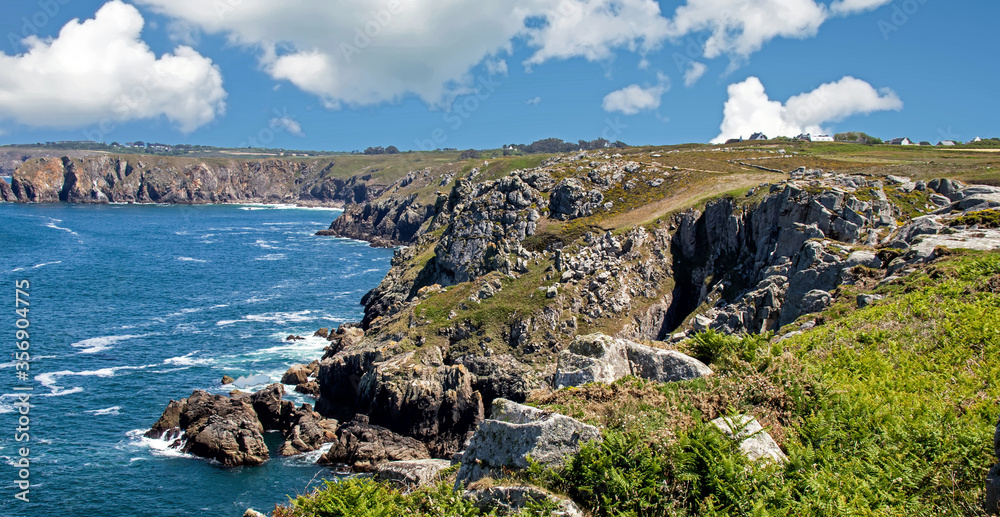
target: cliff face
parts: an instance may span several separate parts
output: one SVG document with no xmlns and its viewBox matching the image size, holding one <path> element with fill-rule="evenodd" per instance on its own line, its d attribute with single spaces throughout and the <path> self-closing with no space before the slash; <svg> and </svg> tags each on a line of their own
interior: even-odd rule
<svg viewBox="0 0 1000 517">
<path fill-rule="evenodd" d="M 259 202 L 264 203 L 301 203 L 348 204 L 365 202 L 378 196 L 385 187 L 373 184 L 370 176 L 354 177 L 347 180 L 329 177 L 325 174 L 332 164 L 313 163 L 276 160 L 244 161 L 228 160 L 207 162 L 189 159 L 166 159 L 155 157 L 98 156 L 76 159 L 65 157 L 60 159 L 42 158 L 23 163 L 13 175 L 11 189 L 12 201 L 23 202 L 117 203 L 170 203 L 187 204 Z"/>
</svg>

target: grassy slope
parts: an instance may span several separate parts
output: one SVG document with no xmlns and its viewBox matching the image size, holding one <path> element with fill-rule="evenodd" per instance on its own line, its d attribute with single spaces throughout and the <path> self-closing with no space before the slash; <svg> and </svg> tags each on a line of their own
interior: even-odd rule
<svg viewBox="0 0 1000 517">
<path fill-rule="evenodd" d="M 1000 253 L 955 253 L 902 280 L 874 289 L 888 298 L 858 311 L 854 298 L 874 281 L 840 289 L 835 306 L 815 318 L 817 327 L 785 340 L 702 335 L 686 344 L 687 351 L 712 363 L 714 377 L 665 385 L 628 378 L 611 386 L 593 385 L 542 395 L 530 402 L 602 426 L 605 444 L 588 448 L 558 472 L 531 471 L 520 478 L 569 495 L 595 515 L 980 515 L 984 474 L 992 463 L 992 438 L 999 397 L 1000 351 Z M 551 223 L 542 231 L 572 242 L 586 229 L 622 230 L 704 202 L 711 197 L 744 192 L 748 187 L 780 177 L 730 162 L 769 155 L 777 146 L 716 153 L 703 145 L 628 150 L 625 158 L 671 171 L 673 182 L 666 182 L 662 192 L 647 188 L 621 192 L 623 210 L 570 223 Z M 780 148 L 801 154 L 780 160 L 782 171 L 804 166 L 860 173 L 896 173 L 926 179 L 947 176 L 979 182 L 992 181 L 993 154 L 933 149 L 782 143 Z M 316 496 L 301 498 L 279 515 L 388 515 L 402 507 L 407 515 L 479 515 L 460 504 L 443 485 L 406 496 L 387 486 L 334 485 Z M 730 413 L 753 413 L 791 458 L 787 465 L 751 465 L 706 422 Z M 545 303 L 535 289 L 555 281 L 544 273 L 545 261 L 517 280 L 505 279 L 502 294 L 479 304 L 465 302 L 459 318 L 503 323 Z M 429 338 L 448 323 L 447 315 L 489 278 L 427 296 L 416 308 L 417 329 Z M 329 500 L 354 497 L 367 489 L 370 513 L 335 510 Z M 521 164 L 513 158 L 491 160 L 482 177 L 499 177 Z M 573 174 L 553 165 L 555 176 Z"/>
</svg>

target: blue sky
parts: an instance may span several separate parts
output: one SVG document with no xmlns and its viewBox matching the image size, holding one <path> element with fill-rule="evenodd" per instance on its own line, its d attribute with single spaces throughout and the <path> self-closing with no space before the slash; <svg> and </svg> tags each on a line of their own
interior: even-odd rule
<svg viewBox="0 0 1000 517">
<path fill-rule="evenodd" d="M 993 25 L 1000 17 L 1000 1 L 876 0 L 406 0 L 312 2 L 305 0 L 43 0 L 6 2 L 0 25 L 0 144 L 58 140 L 143 141 L 346 151 L 393 144 L 401 149 L 488 148 L 552 137 L 574 140 L 602 137 L 638 145 L 704 142 L 762 131 L 770 135 L 861 130 L 882 138 L 901 136 L 932 141 L 1000 136 L 1000 71 L 995 54 L 1000 38 Z"/>
</svg>

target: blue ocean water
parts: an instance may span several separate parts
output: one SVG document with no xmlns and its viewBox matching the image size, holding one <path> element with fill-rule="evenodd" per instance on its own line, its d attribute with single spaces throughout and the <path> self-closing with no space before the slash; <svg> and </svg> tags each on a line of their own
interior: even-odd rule
<svg viewBox="0 0 1000 517">
<path fill-rule="evenodd" d="M 167 449 L 166 443 L 142 438 L 170 400 L 186 397 L 195 389 L 228 394 L 219 382 L 224 373 L 233 377 L 265 374 L 275 383 L 291 364 L 308 362 L 322 355 L 324 339 L 311 337 L 315 329 L 361 319 L 360 297 L 379 282 L 389 268 L 390 250 L 369 248 L 365 243 L 312 235 L 328 226 L 339 211 L 256 206 L 17 205 L 0 203 L 0 307 L 0 335 L 0 439 L 0 516 L 240 516 L 247 507 L 267 511 L 334 473 L 314 464 L 318 453 L 288 458 L 275 455 L 262 467 L 229 469 Z M 15 281 L 30 280 L 30 375 L 26 382 L 15 378 Z M 14 386 L 31 386 L 30 442 L 16 442 L 19 411 Z M 30 446 L 30 503 L 15 499 L 19 447 Z M 285 342 L 289 334 L 309 336 L 305 341 Z M 299 403 L 313 401 L 292 392 L 288 397 Z M 272 448 L 280 445 L 280 436 L 271 436 Z"/>
</svg>

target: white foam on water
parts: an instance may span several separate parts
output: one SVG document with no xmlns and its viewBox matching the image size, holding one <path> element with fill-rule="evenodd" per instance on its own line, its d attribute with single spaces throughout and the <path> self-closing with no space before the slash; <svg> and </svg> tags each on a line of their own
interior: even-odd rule
<svg viewBox="0 0 1000 517">
<path fill-rule="evenodd" d="M 238 320 L 223 320 L 216 322 L 216 326 L 226 326 L 241 322 L 274 323 L 281 325 L 285 325 L 291 323 L 299 323 L 313 321 L 320 319 L 330 319 L 332 318 L 315 315 L 314 311 L 307 310 L 293 312 L 273 312 L 247 315 Z"/>
<path fill-rule="evenodd" d="M 86 339 L 70 345 L 75 348 L 79 348 L 84 349 L 77 352 L 80 354 L 92 354 L 111 349 L 113 345 L 119 342 L 136 338 L 144 337 L 147 335 L 121 335 L 117 336 L 105 336 Z"/>
<path fill-rule="evenodd" d="M 271 384 L 271 376 L 264 374 L 256 374 L 254 375 L 242 376 L 234 380 L 232 385 L 242 390 L 246 390 L 256 386 L 265 386 Z"/>
<path fill-rule="evenodd" d="M 278 253 L 276 254 L 269 254 L 254 258 L 255 261 L 278 261 L 287 260 L 287 255 L 283 253 Z"/>
<path fill-rule="evenodd" d="M 267 241 L 262 239 L 258 239 L 252 244 L 263 249 L 276 250 L 282 249 L 278 246 L 273 245 L 279 243 L 276 241 Z"/>
<path fill-rule="evenodd" d="M 62 261 L 56 261 L 52 262 L 41 263 L 30 267 L 22 267 L 11 270 L 11 272 L 19 272 L 26 271 L 30 269 L 36 269 L 50 265 L 54 265 L 62 263 Z"/>
<path fill-rule="evenodd" d="M 201 263 L 206 263 L 209 261 L 205 260 L 188 257 L 177 257 L 176 259 L 180 261 L 192 262 Z"/>
<path fill-rule="evenodd" d="M 63 222 L 62 220 L 53 218 L 48 218 L 49 222 L 44 226 L 46 227 L 59 230 L 65 231 L 75 236 L 80 237 L 77 233 L 70 229 L 58 226 L 55 224 Z"/>
<path fill-rule="evenodd" d="M 196 366 L 200 364 L 205 365 L 213 363 L 215 360 L 208 358 L 193 358 L 191 357 L 202 351 L 198 350 L 181 356 L 166 359 L 163 363 L 164 365 L 185 366 Z"/>
<path fill-rule="evenodd" d="M 49 394 L 39 395 L 47 397 L 62 396 L 78 393 L 85 390 L 81 387 L 75 387 L 67 389 L 57 384 L 59 378 L 63 377 L 78 376 L 84 377 L 89 376 L 93 376 L 101 378 L 109 378 L 114 376 L 116 372 L 126 370 L 140 370 L 148 368 L 154 365 L 147 365 L 145 366 L 124 366 L 77 372 L 66 370 L 45 373 L 37 375 L 33 378 L 41 385 L 51 390 Z"/>
<path fill-rule="evenodd" d="M 84 411 L 85 413 L 89 413 L 95 415 L 120 415 L 121 406 L 114 406 L 108 408 L 93 410 Z"/>
<path fill-rule="evenodd" d="M 156 439 L 143 436 L 150 429 L 137 429 L 126 432 L 126 435 L 129 440 L 127 445 L 134 447 L 144 448 L 149 450 L 152 455 L 163 457 L 176 457 L 195 458 L 197 457 L 180 451 L 183 446 L 175 448 L 171 447 L 173 441 L 169 442 L 163 439 Z M 122 447 L 115 447 L 119 449 Z"/>
</svg>

